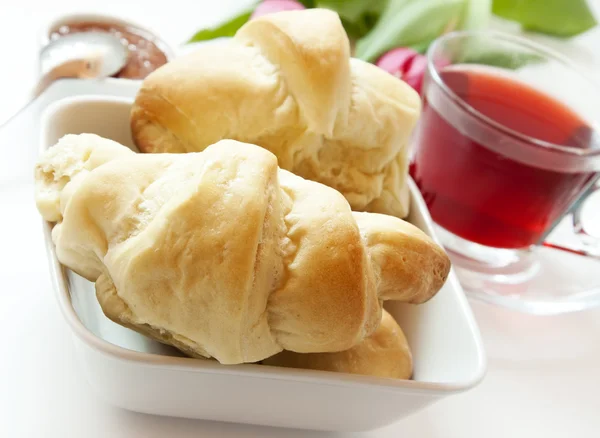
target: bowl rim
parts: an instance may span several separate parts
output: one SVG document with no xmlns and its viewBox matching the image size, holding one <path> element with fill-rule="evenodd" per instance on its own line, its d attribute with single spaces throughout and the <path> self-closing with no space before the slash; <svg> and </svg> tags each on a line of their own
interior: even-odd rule
<svg viewBox="0 0 600 438">
<path fill-rule="evenodd" d="M 473 339 L 477 355 L 476 362 L 476 370 L 470 378 L 460 381 L 439 383 L 397 379 L 322 371 L 290 368 L 253 364 L 223 365 L 214 360 L 206 360 L 146 353 L 127 349 L 111 343 L 93 334 L 80 320 L 72 304 L 66 274 L 66 267 L 62 266 L 58 260 L 52 238 L 52 224 L 42 220 L 45 245 L 53 288 L 62 314 L 75 336 L 90 348 L 116 360 L 129 362 L 137 365 L 192 372 L 236 375 L 273 380 L 284 380 L 334 386 L 347 386 L 377 388 L 379 390 L 408 393 L 433 394 L 444 394 L 459 393 L 472 388 L 481 382 L 486 373 L 487 361 L 479 329 L 465 295 L 453 269 L 449 274 L 447 282 L 452 284 L 459 305 Z M 113 96 L 80 95 L 59 99 L 48 106 L 41 117 L 40 154 L 50 146 L 45 141 L 48 122 L 52 115 L 65 106 L 87 102 L 99 102 L 131 105 L 133 99 Z M 432 228 L 432 222 L 424 202 L 413 180 L 409 177 L 408 182 L 411 201 L 423 214 L 427 228 L 426 232 L 439 243 Z"/>
</svg>

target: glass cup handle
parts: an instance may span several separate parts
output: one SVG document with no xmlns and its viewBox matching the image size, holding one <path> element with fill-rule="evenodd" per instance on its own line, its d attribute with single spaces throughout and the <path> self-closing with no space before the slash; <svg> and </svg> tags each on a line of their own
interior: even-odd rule
<svg viewBox="0 0 600 438">
<path fill-rule="evenodd" d="M 584 223 L 583 211 L 586 204 L 590 197 L 600 191 L 600 181 L 595 184 L 591 185 L 576 203 L 571 210 L 572 214 L 572 233 L 574 236 L 573 242 L 563 243 L 544 241 L 543 246 L 565 251 L 584 256 L 595 258 L 600 260 L 600 235 L 592 235 L 586 229 Z M 599 214 L 596 222 L 600 223 L 600 216 Z M 597 211 L 600 214 L 600 204 Z"/>
</svg>

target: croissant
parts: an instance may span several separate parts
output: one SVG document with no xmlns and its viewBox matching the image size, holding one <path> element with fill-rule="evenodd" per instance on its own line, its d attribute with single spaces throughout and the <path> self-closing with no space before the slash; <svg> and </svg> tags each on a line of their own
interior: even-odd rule
<svg viewBox="0 0 600 438">
<path fill-rule="evenodd" d="M 371 335 L 350 349 L 345 351 L 329 353 L 309 353 L 305 354 L 288 351 L 284 351 L 262 361 L 266 365 L 318 370 L 375 376 L 380 377 L 402 379 L 410 379 L 413 370 L 412 355 L 404 333 L 392 316 L 384 309 L 380 325 Z"/>
<path fill-rule="evenodd" d="M 96 284 L 96 296 L 105 314 L 114 321 L 176 347 L 192 356 L 213 357 L 225 364 L 260 361 L 285 349 L 298 352 L 329 352 L 349 349 L 375 331 L 381 319 L 381 300 L 393 299 L 421 304 L 441 289 L 449 270 L 449 260 L 444 251 L 419 229 L 395 217 L 369 213 L 353 213 L 342 195 L 327 186 L 303 179 L 277 167 L 277 157 L 263 148 L 227 139 L 194 154 L 137 154 L 115 142 L 91 134 L 67 135 L 42 155 L 36 166 L 36 204 L 44 219 L 57 223 L 51 232 L 59 262 Z"/>
<path fill-rule="evenodd" d="M 333 187 L 345 196 L 353 210 L 377 212 L 405 218 L 410 207 L 407 184 L 408 154 L 407 142 L 420 112 L 419 95 L 404 82 L 373 65 L 350 57 L 349 42 L 338 15 L 324 8 L 276 13 L 255 19 L 244 25 L 230 41 L 204 46 L 159 68 L 145 79 L 136 97 L 131 114 L 131 128 L 134 141 L 142 152 L 185 152 L 200 151 L 222 139 L 233 139 L 262 146 L 277 155 L 280 167 L 301 176 Z"/>
</svg>

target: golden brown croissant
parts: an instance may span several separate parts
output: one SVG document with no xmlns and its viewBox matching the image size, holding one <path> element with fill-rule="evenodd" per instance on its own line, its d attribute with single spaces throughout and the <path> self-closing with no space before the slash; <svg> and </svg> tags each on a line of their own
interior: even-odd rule
<svg viewBox="0 0 600 438">
<path fill-rule="evenodd" d="M 277 155 L 280 167 L 301 176 L 333 187 L 345 196 L 353 210 L 378 212 L 403 217 L 408 213 L 409 201 L 407 184 L 408 139 L 420 113 L 420 101 L 416 92 L 405 83 L 373 65 L 350 57 L 348 39 L 336 13 L 322 9 L 275 13 L 253 20 L 242 27 L 231 41 L 203 47 L 160 68 L 145 79 L 133 105 L 131 123 L 133 138 L 142 152 L 183 152 L 200 151 L 219 140 L 229 138 L 262 146 Z"/>
<path fill-rule="evenodd" d="M 358 344 L 348 350 L 330 353 L 297 353 L 289 351 L 284 351 L 262 361 L 263 364 L 268 365 L 308 369 L 357 374 L 400 379 L 410 379 L 413 369 L 411 351 L 402 330 L 395 319 L 384 309 L 381 323 L 375 332 Z"/>
<path fill-rule="evenodd" d="M 420 304 L 431 297 L 442 287 L 450 267 L 445 252 L 417 228 L 397 218 L 369 213 L 353 213 L 343 196 L 331 188 L 278 169 L 275 155 L 259 147 L 230 140 L 211 146 L 201 153 L 179 154 L 136 154 L 122 145 L 90 134 L 66 136 L 42 155 L 36 167 L 36 203 L 44 218 L 57 223 L 52 234 L 60 262 L 96 284 L 96 294 L 105 314 L 117 322 L 175 346 L 191 355 L 213 357 L 223 363 L 255 362 L 285 349 L 300 352 L 342 351 L 352 347 L 374 331 L 381 320 L 381 300 L 396 299 Z"/>
</svg>

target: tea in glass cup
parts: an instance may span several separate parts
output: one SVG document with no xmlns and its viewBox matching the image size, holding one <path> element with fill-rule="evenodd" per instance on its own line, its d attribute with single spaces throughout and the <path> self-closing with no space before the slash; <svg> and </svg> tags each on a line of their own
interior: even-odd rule
<svg viewBox="0 0 600 438">
<path fill-rule="evenodd" d="M 423 92 L 423 113 L 416 132 L 410 172 L 422 193 L 443 241 L 462 277 L 473 281 L 465 286 L 491 301 L 503 301 L 507 284 L 530 282 L 540 273 L 536 246 L 542 245 L 553 228 L 594 189 L 600 170 L 600 141 L 595 119 L 600 117 L 600 93 L 597 86 L 576 70 L 570 62 L 542 47 L 521 38 L 493 32 L 455 32 L 434 41 L 428 53 L 428 63 Z M 524 293 L 521 301 L 529 310 L 540 297 L 538 291 L 528 296 Z M 598 248 L 597 241 L 582 252 L 593 257 Z"/>
</svg>

